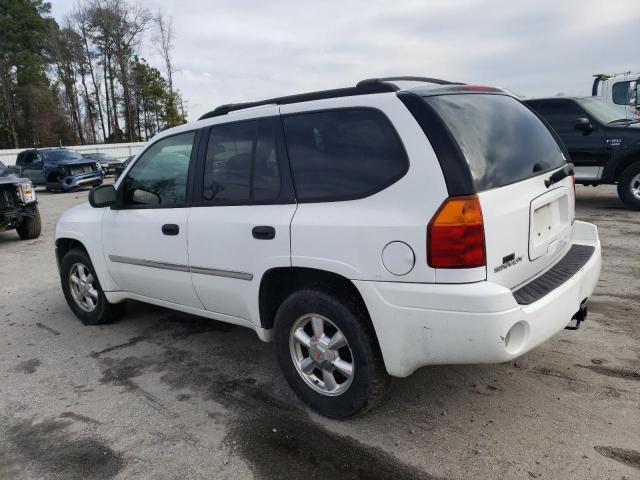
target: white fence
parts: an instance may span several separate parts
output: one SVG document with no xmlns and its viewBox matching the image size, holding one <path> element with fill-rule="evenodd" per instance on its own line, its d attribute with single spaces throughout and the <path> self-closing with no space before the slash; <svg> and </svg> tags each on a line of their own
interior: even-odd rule
<svg viewBox="0 0 640 480">
<path fill-rule="evenodd" d="M 145 142 L 137 142 L 133 143 L 105 144 L 70 146 L 63 148 L 68 148 L 83 153 L 106 153 L 114 156 L 121 160 L 125 159 L 131 155 L 137 154 L 145 144 Z M 14 165 L 18 154 L 27 148 L 20 148 L 18 149 L 14 149 L 0 150 L 0 161 L 6 165 Z"/>
</svg>

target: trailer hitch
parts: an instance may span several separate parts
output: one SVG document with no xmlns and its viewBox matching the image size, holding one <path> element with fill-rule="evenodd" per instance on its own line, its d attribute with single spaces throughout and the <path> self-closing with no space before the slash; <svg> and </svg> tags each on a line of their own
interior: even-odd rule
<svg viewBox="0 0 640 480">
<path fill-rule="evenodd" d="M 577 330 L 580 328 L 580 324 L 587 318 L 588 310 L 587 303 L 587 299 L 584 299 L 580 306 L 580 309 L 576 312 L 572 318 L 571 322 L 564 328 L 570 330 Z"/>
</svg>

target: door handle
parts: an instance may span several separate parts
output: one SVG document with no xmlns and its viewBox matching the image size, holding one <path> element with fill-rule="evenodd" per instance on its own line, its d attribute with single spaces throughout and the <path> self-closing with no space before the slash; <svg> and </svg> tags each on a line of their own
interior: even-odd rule
<svg viewBox="0 0 640 480">
<path fill-rule="evenodd" d="M 252 234 L 255 239 L 265 240 L 269 240 L 275 238 L 275 234 L 276 232 L 274 227 L 270 226 L 257 226 L 252 229 Z"/>
<path fill-rule="evenodd" d="M 161 229 L 163 234 L 166 235 L 173 236 L 178 235 L 179 231 L 179 226 L 175 224 L 164 224 Z"/>
</svg>

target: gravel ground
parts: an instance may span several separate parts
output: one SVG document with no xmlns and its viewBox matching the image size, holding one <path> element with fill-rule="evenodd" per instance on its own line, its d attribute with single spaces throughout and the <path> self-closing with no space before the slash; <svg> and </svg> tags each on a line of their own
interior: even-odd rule
<svg viewBox="0 0 640 480">
<path fill-rule="evenodd" d="M 385 404 L 363 417 L 343 422 L 331 421 L 309 412 L 292 394 L 279 373 L 271 346 L 260 342 L 252 331 L 137 303 L 128 304 L 126 316 L 113 325 L 86 328 L 71 314 L 61 292 L 53 251 L 53 229 L 58 216 L 66 208 L 86 200 L 87 191 L 65 194 L 39 193 L 44 232 L 38 240 L 20 242 L 14 231 L 0 234 L 0 479 L 99 479 L 320 478 L 343 479 L 422 478 L 607 479 L 640 478 L 640 331 L 636 316 L 640 306 L 640 213 L 624 209 L 612 187 L 578 187 L 578 218 L 597 223 L 603 245 L 603 273 L 590 306 L 589 319 L 578 332 L 565 331 L 513 363 L 488 366 L 450 366 L 423 368 L 407 379 L 396 381 Z"/>
</svg>

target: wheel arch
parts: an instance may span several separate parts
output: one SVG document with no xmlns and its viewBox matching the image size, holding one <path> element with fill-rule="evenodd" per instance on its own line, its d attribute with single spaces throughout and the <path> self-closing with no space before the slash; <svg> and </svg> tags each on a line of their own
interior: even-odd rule
<svg viewBox="0 0 640 480">
<path fill-rule="evenodd" d="M 107 292 L 119 289 L 109 273 L 103 257 L 100 251 L 96 252 L 95 249 L 90 248 L 90 243 L 87 239 L 80 236 L 66 232 L 55 239 L 55 248 L 56 260 L 59 268 L 65 254 L 74 248 L 80 248 L 86 252 L 92 263 L 100 282 L 102 289 Z"/>
<path fill-rule="evenodd" d="M 640 162 L 640 149 L 628 153 L 623 156 L 617 163 L 611 180 L 615 182 L 619 181 L 620 176 L 625 169 L 634 163 Z"/>
<path fill-rule="evenodd" d="M 273 328 L 276 314 L 279 307 L 286 298 L 293 292 L 304 289 L 316 289 L 339 297 L 346 300 L 363 313 L 367 324 L 379 349 L 379 343 L 376 332 L 367 307 L 361 294 L 353 282 L 344 276 L 334 272 L 314 268 L 294 266 L 290 267 L 277 267 L 267 270 L 262 276 L 259 289 L 259 306 L 260 326 L 267 331 Z"/>
</svg>

